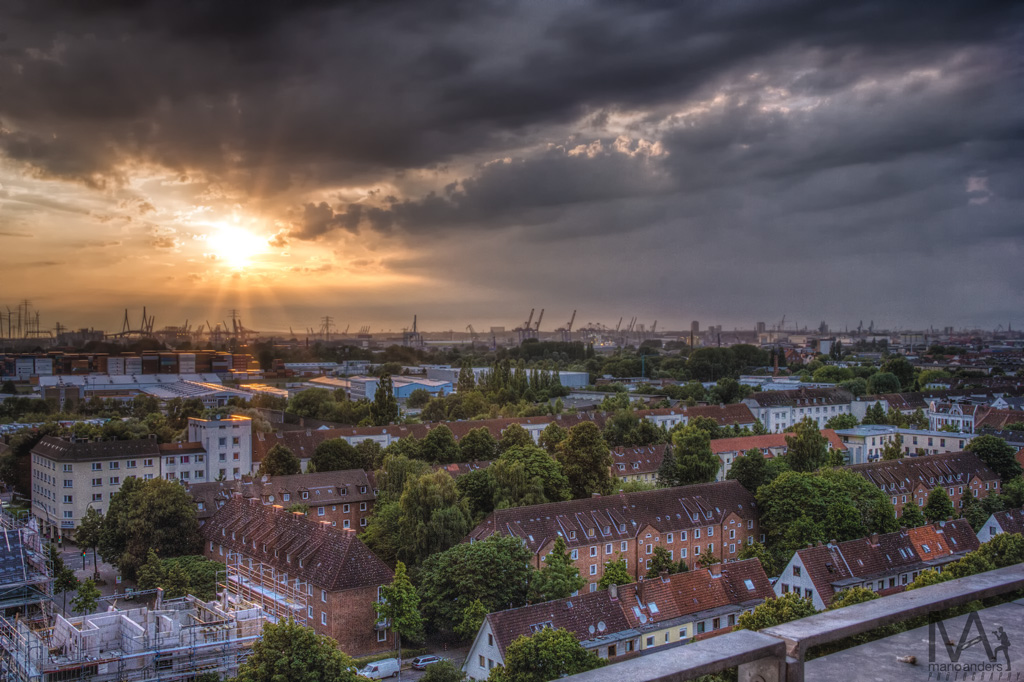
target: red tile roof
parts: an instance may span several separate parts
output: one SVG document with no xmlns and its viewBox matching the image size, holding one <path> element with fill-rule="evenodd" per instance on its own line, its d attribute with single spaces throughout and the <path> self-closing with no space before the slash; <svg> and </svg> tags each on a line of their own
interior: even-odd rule
<svg viewBox="0 0 1024 682">
<path fill-rule="evenodd" d="M 711 449 L 716 454 L 736 452 L 743 452 L 755 448 L 763 450 L 782 448 L 787 448 L 786 436 L 793 437 L 793 433 L 773 433 L 773 434 L 717 439 L 711 440 Z M 827 438 L 831 447 L 841 451 L 846 451 L 847 447 L 833 429 L 823 429 L 820 433 Z"/>
<path fill-rule="evenodd" d="M 213 515 L 217 509 L 238 493 L 244 499 L 254 498 L 266 505 L 278 504 L 285 506 L 295 503 L 304 503 L 312 506 L 328 504 L 371 502 L 376 500 L 373 482 L 366 471 L 359 469 L 268 477 L 254 477 L 244 476 L 239 480 L 194 483 L 186 487 L 194 501 L 203 503 L 203 508 L 196 513 L 202 520 Z M 309 493 L 307 499 L 302 499 L 301 492 Z M 285 499 L 286 493 L 291 499 Z"/>
<path fill-rule="evenodd" d="M 869 463 L 853 465 L 847 468 L 862 475 L 874 484 L 887 491 L 913 491 L 920 483 L 929 488 L 952 483 L 967 484 L 975 476 L 984 481 L 994 481 L 998 479 L 997 475 L 972 453 L 967 451 L 923 456 L 907 456 L 897 460 L 885 460 Z"/>
<path fill-rule="evenodd" d="M 657 472 L 663 462 L 667 444 L 649 446 L 631 447 L 620 446 L 612 449 L 613 462 L 612 467 L 612 474 L 619 477 L 642 474 L 652 474 Z"/>
<path fill-rule="evenodd" d="M 1014 509 L 997 512 L 994 515 L 1002 530 L 1007 533 L 1024 534 L 1024 509 Z"/>
<path fill-rule="evenodd" d="M 680 415 L 689 420 L 701 417 L 713 419 L 720 426 L 730 426 L 737 423 L 741 426 L 754 424 L 756 419 L 747 405 L 740 403 L 725 405 L 707 405 L 688 407 L 674 407 L 634 411 L 637 417 L 643 418 L 650 416 L 661 416 Z"/>
</svg>

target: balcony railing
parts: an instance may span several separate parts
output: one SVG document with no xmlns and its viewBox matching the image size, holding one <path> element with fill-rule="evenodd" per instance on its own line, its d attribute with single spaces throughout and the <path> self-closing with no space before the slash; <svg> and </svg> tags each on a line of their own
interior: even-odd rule
<svg viewBox="0 0 1024 682">
<path fill-rule="evenodd" d="M 1024 588 L 1024 563 L 877 599 L 775 626 L 759 632 L 741 630 L 565 678 L 562 682 L 679 682 L 737 667 L 740 682 L 803 682 L 805 658 L 809 648 L 831 643 L 887 625 L 966 604 L 973 601 L 1006 594 Z"/>
</svg>

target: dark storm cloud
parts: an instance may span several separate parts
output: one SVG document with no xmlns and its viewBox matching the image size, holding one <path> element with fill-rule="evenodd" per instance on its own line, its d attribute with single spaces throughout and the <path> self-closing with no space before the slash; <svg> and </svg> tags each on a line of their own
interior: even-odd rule
<svg viewBox="0 0 1024 682">
<path fill-rule="evenodd" d="M 287 209 L 291 229 L 276 233 L 271 244 L 375 233 L 421 245 L 427 235 L 444 242 L 466 283 L 518 286 L 528 260 L 531 287 L 645 297 L 653 276 L 662 290 L 716 281 L 716 304 L 734 303 L 767 279 L 797 291 L 808 274 L 831 283 L 831 301 L 884 300 L 886 290 L 911 288 L 907 251 L 945 267 L 998 261 L 1019 251 L 1024 194 L 1024 8 L 1007 2 L 519 2 L 220 2 L 11 0 L 0 8 L 0 154 L 33 174 L 107 189 L 125 182 L 125 160 L 148 162 Z M 967 302 L 1024 292 L 1024 275 L 1011 268 L 997 276 L 983 265 L 976 278 L 954 290 Z M 385 185 L 397 195 L 354 202 L 331 187 Z M 626 265 L 614 284 L 586 276 L 593 263 Z M 504 245 L 507 269 L 489 262 L 490 240 Z M 719 277 L 724 259 L 741 264 Z M 405 261 L 391 265 L 416 271 L 419 262 Z M 429 189 L 429 171 L 442 180 Z"/>
</svg>

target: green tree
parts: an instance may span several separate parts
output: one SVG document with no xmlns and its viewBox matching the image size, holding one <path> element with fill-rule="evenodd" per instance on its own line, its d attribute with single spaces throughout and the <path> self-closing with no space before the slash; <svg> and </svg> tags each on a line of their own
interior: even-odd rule
<svg viewBox="0 0 1024 682">
<path fill-rule="evenodd" d="M 855 416 L 851 414 L 840 414 L 832 417 L 825 423 L 825 428 L 836 430 L 848 429 L 856 427 L 860 423 Z"/>
<path fill-rule="evenodd" d="M 762 450 L 756 448 L 752 448 L 735 458 L 726 476 L 726 480 L 738 480 L 749 492 L 754 492 L 762 485 L 770 481 L 769 472 Z"/>
<path fill-rule="evenodd" d="M 722 561 L 711 552 L 705 552 L 700 554 L 697 564 L 702 568 L 707 568 L 713 565 L 721 562 Z"/>
<path fill-rule="evenodd" d="M 301 473 L 301 465 L 299 459 L 295 457 L 291 450 L 285 446 L 280 444 L 275 444 L 267 453 L 260 465 L 258 471 L 258 475 L 277 476 L 292 475 Z"/>
<path fill-rule="evenodd" d="M 427 666 L 425 673 L 421 679 L 421 682 L 463 682 L 466 678 L 466 674 L 450 660 L 445 659 Z"/>
<path fill-rule="evenodd" d="M 898 393 L 901 388 L 899 379 L 895 374 L 888 372 L 877 372 L 867 379 L 867 392 L 871 395 Z"/>
<path fill-rule="evenodd" d="M 906 528 L 914 528 L 926 525 L 927 521 L 919 506 L 912 500 L 903 505 L 902 514 L 899 519 L 900 525 Z"/>
<path fill-rule="evenodd" d="M 457 489 L 460 495 L 466 502 L 472 517 L 478 519 L 493 511 L 495 507 L 496 482 L 489 468 L 481 468 L 461 475 L 455 479 Z"/>
<path fill-rule="evenodd" d="M 461 461 L 461 454 L 459 444 L 457 443 L 451 430 L 447 425 L 441 424 L 431 429 L 420 443 L 420 458 L 435 464 L 446 464 Z"/>
<path fill-rule="evenodd" d="M 497 448 L 497 442 L 486 427 L 479 427 L 471 430 L 459 440 L 459 446 L 461 453 L 461 461 L 486 461 L 491 460 L 496 456 Z"/>
<path fill-rule="evenodd" d="M 378 499 L 366 527 L 359 536 L 361 541 L 377 556 L 388 565 L 395 565 L 401 544 L 399 533 L 402 510 L 398 501 L 385 499 Z"/>
<path fill-rule="evenodd" d="M 568 431 L 555 422 L 550 422 L 541 433 L 539 437 L 538 444 L 546 450 L 550 456 L 555 456 L 558 450 L 559 445 L 565 441 L 568 436 Z"/>
<path fill-rule="evenodd" d="M 419 388 L 412 390 L 406 400 L 407 406 L 414 409 L 418 409 L 423 407 L 429 403 L 432 398 L 431 393 L 425 389 Z"/>
<path fill-rule="evenodd" d="M 678 425 L 674 430 L 679 430 L 687 428 L 703 431 L 708 435 L 709 439 L 716 439 L 724 437 L 732 434 L 723 433 L 716 420 L 703 416 L 699 416 L 689 420 L 686 426 Z"/>
<path fill-rule="evenodd" d="M 96 610 L 101 593 L 92 579 L 87 579 L 79 585 L 76 596 L 72 598 L 71 606 L 73 611 L 83 614 L 87 614 Z"/>
<path fill-rule="evenodd" d="M 962 506 L 960 510 L 961 517 L 967 520 L 975 532 L 979 532 L 991 515 L 980 500 L 972 495 L 964 495 L 961 500 Z"/>
<path fill-rule="evenodd" d="M 790 592 L 775 598 L 768 599 L 755 607 L 752 612 L 741 614 L 738 619 L 736 628 L 756 631 L 813 615 L 817 612 L 810 600 Z"/>
<path fill-rule="evenodd" d="M 806 417 L 794 426 L 794 436 L 785 436 L 787 451 L 784 458 L 791 471 L 808 472 L 817 470 L 826 464 L 828 452 L 829 442 L 827 438 L 821 434 L 817 424 L 813 419 Z"/>
<path fill-rule="evenodd" d="M 904 455 L 901 445 L 901 438 L 897 435 L 888 440 L 883 447 L 881 453 L 882 460 L 888 460 L 888 461 L 901 459 Z"/>
<path fill-rule="evenodd" d="M 598 584 L 600 589 L 606 589 L 613 584 L 619 585 L 630 584 L 633 580 L 628 571 L 626 561 L 620 553 L 615 560 L 604 563 L 604 570 Z"/>
<path fill-rule="evenodd" d="M 672 438 L 673 451 L 676 463 L 676 472 L 675 485 L 686 485 L 714 481 L 721 465 L 721 461 L 713 452 L 710 446 L 711 437 L 706 431 L 695 426 L 689 426 L 674 432 Z"/>
<path fill-rule="evenodd" d="M 526 603 L 532 573 L 531 562 L 534 553 L 517 538 L 506 536 L 492 536 L 482 541 L 457 544 L 445 551 L 432 555 L 423 563 L 419 575 L 419 590 L 422 612 L 433 631 L 452 632 L 463 622 L 468 607 L 479 600 L 489 612 L 522 606 Z"/>
<path fill-rule="evenodd" d="M 968 443 L 965 449 L 973 453 L 984 463 L 998 475 L 1003 483 L 1007 482 L 1022 475 L 1022 470 L 1015 458 L 1016 450 L 1001 438 L 991 435 L 983 435 L 975 438 Z"/>
<path fill-rule="evenodd" d="M 105 516 L 98 546 L 100 555 L 118 568 L 127 579 L 135 579 L 137 569 L 144 563 L 151 548 L 160 556 L 169 557 L 200 554 L 202 545 L 194 502 L 182 485 L 163 479 L 142 480 L 128 477 L 111 499 L 108 511 Z"/>
<path fill-rule="evenodd" d="M 954 514 L 952 502 L 948 496 L 944 487 L 939 486 L 932 489 L 928 496 L 922 511 L 926 519 L 930 522 L 937 522 L 952 518 Z"/>
<path fill-rule="evenodd" d="M 67 592 L 74 591 L 79 587 L 79 582 L 73 570 L 64 562 L 55 544 L 48 545 L 49 560 L 51 568 L 51 574 L 53 578 L 53 593 L 63 595 L 62 610 L 66 612 Z"/>
<path fill-rule="evenodd" d="M 458 394 L 465 394 L 475 390 L 476 386 L 475 374 L 468 362 L 462 365 L 458 378 L 457 387 Z"/>
<path fill-rule="evenodd" d="M 885 424 L 887 420 L 886 413 L 881 404 L 881 403 L 877 401 L 867 409 L 862 423 L 866 425 L 873 424 Z"/>
<path fill-rule="evenodd" d="M 92 550 L 94 565 L 94 571 L 98 570 L 96 556 L 104 523 L 104 518 L 102 513 L 90 506 L 88 507 L 80 525 L 75 532 L 75 540 L 79 547 Z"/>
<path fill-rule="evenodd" d="M 662 572 L 666 572 L 670 574 L 678 572 L 678 565 L 671 557 L 668 551 L 664 548 L 659 546 L 655 546 L 653 552 L 647 572 L 646 579 L 651 579 L 659 576 Z"/>
<path fill-rule="evenodd" d="M 766 544 L 770 552 L 787 557 L 808 544 L 835 539 L 841 541 L 859 538 L 875 533 L 894 532 L 898 527 L 890 499 L 885 493 L 858 474 L 844 469 L 825 469 L 814 473 L 786 471 L 757 490 L 756 496 L 761 518 L 761 529 L 766 538 Z"/>
<path fill-rule="evenodd" d="M 371 464 L 347 441 L 340 438 L 333 438 L 321 442 L 316 447 L 310 461 L 309 468 L 310 472 L 319 472 L 340 471 L 354 469 L 367 469 Z"/>
<path fill-rule="evenodd" d="M 536 446 L 531 445 L 506 450 L 492 465 L 488 470 L 494 482 L 494 508 L 503 508 L 568 500 L 571 496 L 569 483 L 558 462 L 553 459 L 543 450 Z"/>
<path fill-rule="evenodd" d="M 670 487 L 675 486 L 678 479 L 678 473 L 673 449 L 671 445 L 665 448 L 662 462 L 659 466 L 657 473 L 657 481 L 660 486 L 665 487 Z"/>
<path fill-rule="evenodd" d="M 389 374 L 385 374 L 380 377 L 373 402 L 370 409 L 370 417 L 374 426 L 386 426 L 399 420 L 399 408 L 397 399 L 394 394 L 393 383 Z"/>
<path fill-rule="evenodd" d="M 406 455 L 390 451 L 396 443 L 389 446 L 381 467 L 375 474 L 380 499 L 385 500 L 397 501 L 401 496 L 407 482 L 424 474 L 431 470 L 430 465 L 421 460 L 411 458 Z M 404 437 L 399 443 L 406 441 Z"/>
<path fill-rule="evenodd" d="M 137 571 L 137 587 L 142 590 L 162 588 L 166 598 L 177 598 L 189 594 L 205 601 L 216 599 L 217 579 L 219 571 L 223 570 L 223 564 L 207 559 L 200 555 L 187 556 L 159 559 L 154 551 L 150 550 L 147 555 L 147 561 Z"/>
<path fill-rule="evenodd" d="M 914 413 L 907 418 L 907 424 L 909 428 L 924 430 L 928 429 L 929 424 L 927 416 L 924 413 L 922 408 L 918 408 Z"/>
<path fill-rule="evenodd" d="M 856 397 L 863 397 L 867 392 L 867 380 L 861 377 L 855 377 L 855 378 L 840 382 L 839 386 L 849 391 Z"/>
<path fill-rule="evenodd" d="M 882 392 L 897 392 L 901 389 L 905 391 L 911 390 L 915 382 L 916 371 L 913 365 L 903 356 L 895 356 L 885 361 L 881 366 L 880 373 L 887 373 L 896 377 L 899 383 L 896 391 L 879 391 Z"/>
<path fill-rule="evenodd" d="M 563 629 L 544 628 L 531 636 L 522 635 L 510 644 L 505 653 L 505 665 L 494 668 L 488 678 L 489 682 L 545 682 L 595 669 L 606 665 L 605 661 L 583 647 L 572 633 Z"/>
<path fill-rule="evenodd" d="M 759 560 L 764 570 L 768 576 L 778 576 L 784 567 L 779 558 L 771 553 L 764 544 L 756 542 L 748 545 L 744 545 L 738 554 L 738 560 L 757 559 Z"/>
<path fill-rule="evenodd" d="M 489 612 L 486 606 L 477 598 L 463 610 L 462 620 L 455 626 L 454 631 L 457 636 L 463 641 L 468 641 L 473 639 L 476 635 Z"/>
<path fill-rule="evenodd" d="M 558 537 L 552 549 L 544 559 L 544 564 L 540 570 L 534 573 L 530 587 L 530 597 L 532 601 L 539 602 L 565 598 L 579 590 L 586 584 L 586 580 L 581 577 L 577 568 L 571 559 L 565 543 L 562 537 Z"/>
<path fill-rule="evenodd" d="M 398 654 L 399 666 L 401 666 L 401 638 L 413 641 L 420 641 L 423 636 L 423 619 L 419 610 L 419 597 L 408 576 L 405 564 L 400 561 L 396 564 L 394 577 L 391 583 L 380 588 L 381 599 L 373 604 L 379 622 L 394 631 Z"/>
<path fill-rule="evenodd" d="M 502 434 L 498 446 L 498 454 L 503 453 L 504 451 L 514 447 L 520 447 L 528 445 L 534 445 L 534 441 L 527 430 L 517 423 L 513 423 L 508 426 Z"/>
<path fill-rule="evenodd" d="M 357 682 L 362 679 L 355 674 L 355 664 L 353 659 L 338 649 L 336 643 L 328 637 L 316 634 L 312 629 L 298 624 L 292 618 L 275 623 L 264 623 L 262 637 L 253 645 L 251 654 L 239 668 L 237 677 L 232 682 L 320 682 L 327 679 L 333 682 Z"/>
<path fill-rule="evenodd" d="M 468 507 L 458 494 L 454 480 L 444 470 L 420 476 L 407 482 L 400 499 L 401 513 L 398 523 L 399 542 L 398 557 L 414 565 L 418 565 L 429 556 L 442 551 L 460 542 L 471 529 L 471 520 Z"/>
<path fill-rule="evenodd" d="M 568 480 L 573 497 L 577 499 L 591 496 L 593 493 L 610 494 L 613 488 L 613 483 L 611 475 L 612 455 L 596 424 L 588 421 L 577 424 L 569 429 L 567 438 L 560 445 L 556 458 L 561 465 L 563 473 Z"/>
</svg>

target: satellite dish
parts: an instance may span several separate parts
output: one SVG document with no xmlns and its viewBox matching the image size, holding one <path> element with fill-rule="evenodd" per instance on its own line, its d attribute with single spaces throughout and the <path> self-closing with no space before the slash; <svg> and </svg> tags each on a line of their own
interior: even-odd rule
<svg viewBox="0 0 1024 682">
<path fill-rule="evenodd" d="M 599 621 L 597 625 L 597 629 L 599 632 L 603 632 L 607 629 L 606 625 L 603 621 Z"/>
<path fill-rule="evenodd" d="M 646 623 L 648 619 L 646 615 L 646 614 L 641 613 L 639 620 L 641 624 L 646 624 Z"/>
<path fill-rule="evenodd" d="M 590 625 L 588 629 L 589 633 L 589 634 L 594 635 L 596 631 L 595 627 L 594 625 Z"/>
</svg>

